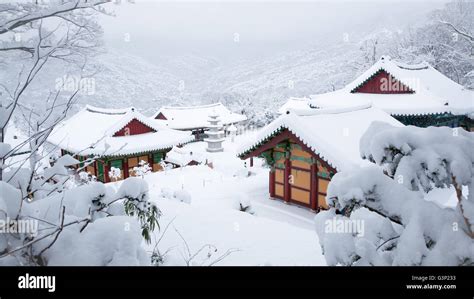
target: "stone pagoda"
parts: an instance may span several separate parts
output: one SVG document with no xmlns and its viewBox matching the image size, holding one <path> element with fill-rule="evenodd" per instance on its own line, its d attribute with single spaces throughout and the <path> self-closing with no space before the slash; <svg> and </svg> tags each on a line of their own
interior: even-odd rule
<svg viewBox="0 0 474 299">
<path fill-rule="evenodd" d="M 209 152 L 223 152 L 222 142 L 226 139 L 223 138 L 224 132 L 222 129 L 220 118 L 218 114 L 214 108 L 210 114 L 208 118 L 209 125 L 209 129 L 206 133 L 208 137 L 203 140 L 208 144 L 206 150 Z"/>
</svg>

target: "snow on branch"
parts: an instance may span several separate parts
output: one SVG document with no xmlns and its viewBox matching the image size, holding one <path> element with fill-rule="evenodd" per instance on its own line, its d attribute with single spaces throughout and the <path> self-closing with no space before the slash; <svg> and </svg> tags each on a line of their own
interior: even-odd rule
<svg viewBox="0 0 474 299">
<path fill-rule="evenodd" d="M 0 13 L 9 12 L 15 12 L 17 16 L 13 19 L 4 21 L 0 26 L 0 34 L 3 34 L 38 20 L 57 16 L 61 17 L 62 14 L 81 9 L 92 8 L 96 6 L 110 2 L 110 0 L 78 0 L 74 1 L 68 1 L 45 7 L 39 10 L 37 8 L 38 6 L 32 3 L 28 5 L 23 5 L 19 7 L 4 5 L 0 6 Z"/>
<path fill-rule="evenodd" d="M 459 29 L 451 23 L 446 21 L 441 21 L 443 20 L 439 21 L 442 24 L 444 24 L 448 26 L 457 33 L 464 37 L 472 43 L 474 43 L 474 39 L 473 35 L 465 31 Z"/>
<path fill-rule="evenodd" d="M 394 127 L 380 122 L 374 122 L 362 137 L 360 144 L 361 156 L 379 165 L 362 168 L 348 172 L 339 172 L 331 179 L 326 200 L 331 210 L 319 213 L 316 217 L 316 228 L 328 265 L 472 265 L 474 261 L 473 241 L 474 203 L 474 134 L 461 129 L 441 128 Z M 459 201 L 456 208 L 442 207 L 425 199 L 426 194 L 436 188 L 452 188 Z M 360 224 L 357 230 L 346 230 L 354 222 Z M 342 223 L 340 232 L 332 229 Z M 468 190 L 467 195 L 463 193 L 463 186 Z"/>
</svg>

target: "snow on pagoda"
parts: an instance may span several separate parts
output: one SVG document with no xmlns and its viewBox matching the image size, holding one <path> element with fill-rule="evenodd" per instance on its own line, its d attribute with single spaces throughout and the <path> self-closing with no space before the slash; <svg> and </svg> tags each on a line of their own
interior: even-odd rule
<svg viewBox="0 0 474 299">
<path fill-rule="evenodd" d="M 209 125 L 208 124 L 209 129 L 206 133 L 208 137 L 203 140 L 208 144 L 206 150 L 209 152 L 223 152 L 222 142 L 226 139 L 223 138 L 224 132 L 222 129 L 222 125 L 220 117 L 218 112 L 214 109 L 209 115 L 208 119 Z"/>
<path fill-rule="evenodd" d="M 111 182 L 109 173 L 112 168 L 119 171 L 120 180 L 135 175 L 134 170 L 143 161 L 150 165 L 153 171 L 158 171 L 162 169 L 160 163 L 165 157 L 168 151 L 175 146 L 187 143 L 194 139 L 190 132 L 186 132 L 170 129 L 158 121 L 146 117 L 133 108 L 121 109 L 105 109 L 87 105 L 86 107 L 70 118 L 57 125 L 48 138 L 49 143 L 61 150 L 62 155 L 69 154 L 77 159 L 80 163 L 79 167 L 84 167 L 85 171 L 94 176 L 101 182 Z"/>
<path fill-rule="evenodd" d="M 422 127 L 435 126 L 463 127 L 469 130 L 474 130 L 474 91 L 468 89 L 453 81 L 438 71 L 426 62 L 409 65 L 393 60 L 388 56 L 382 56 L 376 63 L 352 82 L 339 90 L 322 94 L 312 95 L 309 100 L 302 99 L 298 101 L 291 99 L 280 109 L 282 114 L 291 110 L 307 110 L 313 108 L 336 108 L 354 104 L 362 106 L 368 104 L 381 109 L 390 114 L 405 125 L 414 125 Z"/>
</svg>

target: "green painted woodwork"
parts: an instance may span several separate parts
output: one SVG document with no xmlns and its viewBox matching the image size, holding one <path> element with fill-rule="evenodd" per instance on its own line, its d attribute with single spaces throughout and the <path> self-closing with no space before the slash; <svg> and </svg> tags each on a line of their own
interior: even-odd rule
<svg viewBox="0 0 474 299">
<path fill-rule="evenodd" d="M 437 113 L 439 114 L 416 115 L 391 115 L 405 125 L 412 125 L 420 127 L 439 126 L 458 127 L 463 124 L 466 117 L 463 115 L 454 115 L 450 113 Z"/>
<path fill-rule="evenodd" d="M 302 161 L 310 164 L 312 163 L 312 159 L 311 158 L 307 158 L 293 155 L 290 158 L 290 160 L 294 161 L 295 160 Z"/>
<path fill-rule="evenodd" d="M 301 145 L 293 143 L 289 146 L 293 149 L 303 150 Z"/>
<path fill-rule="evenodd" d="M 275 167 L 279 169 L 284 169 L 285 168 L 285 164 L 283 163 L 275 163 Z"/>
<path fill-rule="evenodd" d="M 285 157 L 285 153 L 283 152 L 276 152 L 276 150 L 273 154 L 273 158 L 276 162 L 277 161 L 281 159 L 284 159 Z"/>
<path fill-rule="evenodd" d="M 111 167 L 117 168 L 119 169 L 123 169 L 123 160 L 119 159 L 120 160 L 112 160 L 110 161 Z"/>
<path fill-rule="evenodd" d="M 331 177 L 330 174 L 331 173 L 323 172 L 318 172 L 318 176 L 320 177 L 329 179 Z"/>
<path fill-rule="evenodd" d="M 155 164 L 159 163 L 163 160 L 164 154 L 163 152 L 155 152 L 157 153 L 153 153 L 153 163 Z"/>
<path fill-rule="evenodd" d="M 286 144 L 284 143 L 280 143 L 276 145 L 276 148 L 279 148 L 286 149 Z"/>
<path fill-rule="evenodd" d="M 260 156 L 265 159 L 266 163 L 271 166 L 275 163 L 275 160 L 273 158 L 273 150 L 268 150 L 264 152 L 260 155 Z"/>
<path fill-rule="evenodd" d="M 102 182 L 106 181 L 105 180 L 104 171 L 103 163 L 99 162 L 101 161 L 96 161 L 97 169 L 97 179 Z"/>
</svg>

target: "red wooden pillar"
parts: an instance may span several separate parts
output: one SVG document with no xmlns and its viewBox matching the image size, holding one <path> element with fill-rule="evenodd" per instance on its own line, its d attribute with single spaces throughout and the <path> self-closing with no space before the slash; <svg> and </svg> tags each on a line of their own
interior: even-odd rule
<svg viewBox="0 0 474 299">
<path fill-rule="evenodd" d="M 251 157 L 250 160 L 250 167 L 253 167 L 254 163 L 253 157 Z"/>
<path fill-rule="evenodd" d="M 153 159 L 153 153 L 149 153 L 148 156 L 148 163 L 151 168 L 151 172 L 153 172 L 153 166 L 154 162 Z"/>
<path fill-rule="evenodd" d="M 124 169 L 123 168 L 124 175 L 124 179 L 128 178 L 129 176 L 129 174 L 128 159 L 129 158 L 125 157 L 124 156 L 122 164 Z"/>
<path fill-rule="evenodd" d="M 311 186 L 310 199 L 311 209 L 315 211 L 317 211 L 318 205 L 318 191 L 317 172 L 317 168 L 316 161 L 312 161 L 314 162 L 311 165 Z"/>
<path fill-rule="evenodd" d="M 275 169 L 272 167 L 269 173 L 269 190 L 270 196 L 273 200 L 274 199 L 275 193 Z"/>
<path fill-rule="evenodd" d="M 285 169 L 284 174 L 285 172 L 284 191 L 284 201 L 288 203 L 290 202 L 291 194 L 290 176 L 291 174 L 291 162 L 288 156 L 288 152 L 285 161 Z"/>
<path fill-rule="evenodd" d="M 105 183 L 110 182 L 109 173 L 109 168 L 110 170 L 109 163 L 110 162 L 105 162 L 105 160 L 103 164 L 104 174 L 104 181 Z"/>
<path fill-rule="evenodd" d="M 97 160 L 94 160 L 93 164 L 92 165 L 94 168 L 94 175 L 97 179 L 98 177 L 98 173 L 97 162 L 98 164 Z"/>
</svg>

